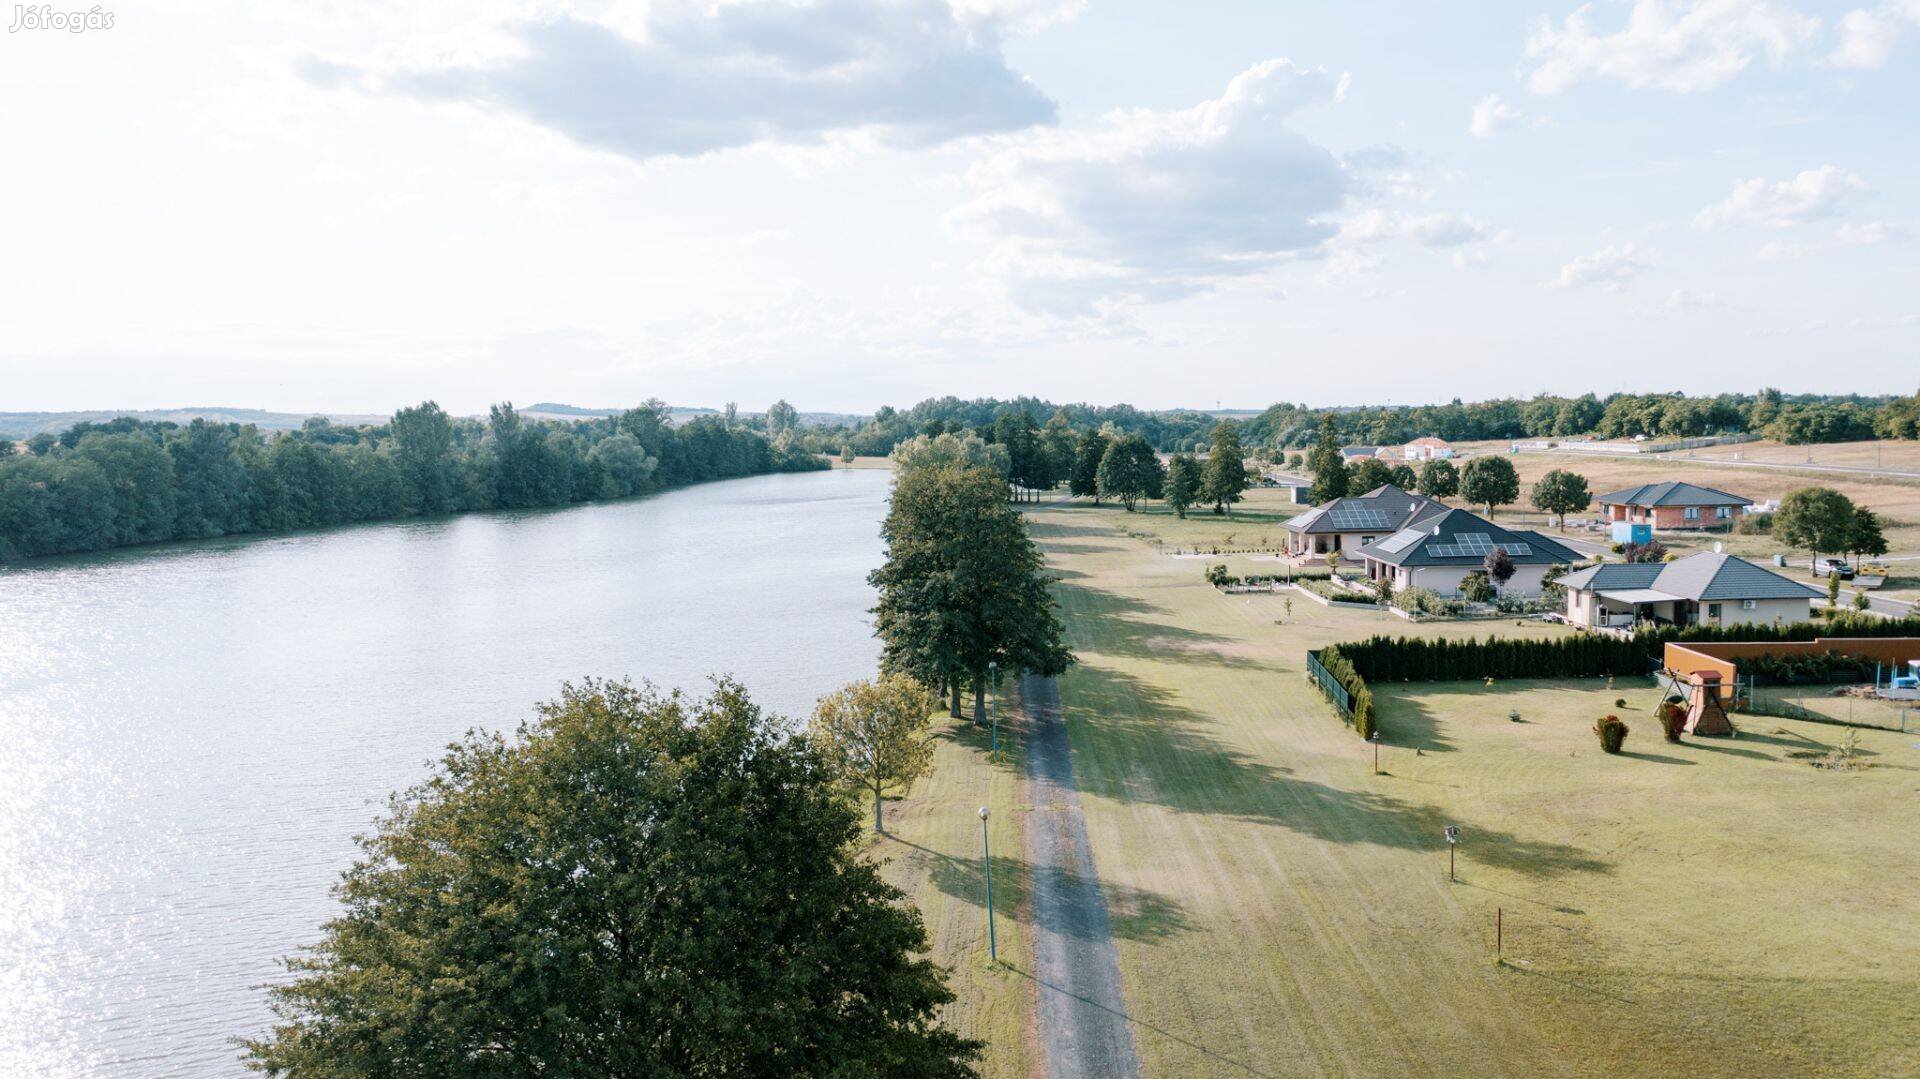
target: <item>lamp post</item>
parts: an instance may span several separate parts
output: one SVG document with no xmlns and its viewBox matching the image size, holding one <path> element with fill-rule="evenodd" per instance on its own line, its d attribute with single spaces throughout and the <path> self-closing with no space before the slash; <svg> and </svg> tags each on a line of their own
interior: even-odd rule
<svg viewBox="0 0 1920 1079">
<path fill-rule="evenodd" d="M 997 945 L 995 933 L 992 891 L 990 845 L 988 830 L 989 809 L 983 805 L 977 812 L 982 824 L 983 850 L 983 864 L 985 872 L 986 890 L 986 901 L 988 917 L 990 958 L 993 962 L 997 962 Z"/>
<path fill-rule="evenodd" d="M 1371 733 L 1369 739 L 1373 745 L 1374 756 L 1373 765 L 1373 771 L 1375 775 L 1379 775 L 1379 748 L 1381 740 L 1380 732 L 1377 729 Z"/>
<path fill-rule="evenodd" d="M 989 711 L 992 735 L 991 742 L 991 752 L 997 755 L 999 748 L 997 730 L 997 661 L 989 661 Z"/>
<path fill-rule="evenodd" d="M 1446 825 L 1445 830 L 1445 836 L 1449 851 L 1449 882 L 1455 882 L 1455 853 L 1459 841 L 1460 831 L 1459 827 L 1454 825 Z"/>
</svg>

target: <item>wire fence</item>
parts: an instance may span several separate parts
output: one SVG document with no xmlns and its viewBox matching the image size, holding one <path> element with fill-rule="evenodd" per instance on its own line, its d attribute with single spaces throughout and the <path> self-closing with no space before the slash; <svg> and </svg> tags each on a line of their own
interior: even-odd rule
<svg viewBox="0 0 1920 1079">
<path fill-rule="evenodd" d="M 1738 684 L 1738 710 L 1757 715 L 1877 728 L 1904 732 L 1920 730 L 1920 700 L 1894 700 L 1850 692 L 1851 688 L 1819 685 L 1755 685 L 1748 680 Z"/>
</svg>

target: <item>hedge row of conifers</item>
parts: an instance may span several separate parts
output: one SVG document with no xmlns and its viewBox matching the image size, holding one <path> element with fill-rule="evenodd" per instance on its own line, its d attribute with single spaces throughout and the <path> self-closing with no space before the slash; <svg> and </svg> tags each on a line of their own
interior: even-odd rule
<svg viewBox="0 0 1920 1079">
<path fill-rule="evenodd" d="M 1920 637 L 1920 617 L 1897 620 L 1842 612 L 1822 622 L 1646 628 L 1630 639 L 1591 633 L 1547 639 L 1469 638 L 1459 640 L 1382 636 L 1325 647 L 1317 653 L 1320 663 L 1353 695 L 1352 723 L 1362 739 L 1372 736 L 1376 717 L 1369 682 L 1409 682 L 1499 678 L 1560 678 L 1643 675 L 1658 668 L 1667 643 L 1806 641 L 1821 637 Z"/>
</svg>

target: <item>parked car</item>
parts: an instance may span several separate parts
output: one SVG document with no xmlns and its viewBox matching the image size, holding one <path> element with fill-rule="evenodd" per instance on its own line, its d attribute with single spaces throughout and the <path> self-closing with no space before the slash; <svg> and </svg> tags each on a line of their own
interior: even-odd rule
<svg viewBox="0 0 1920 1079">
<path fill-rule="evenodd" d="M 1819 575 L 1829 577 L 1837 573 L 1842 580 L 1852 580 L 1855 575 L 1855 569 L 1843 559 L 1835 558 L 1828 558 L 1821 561 L 1819 565 Z"/>
</svg>

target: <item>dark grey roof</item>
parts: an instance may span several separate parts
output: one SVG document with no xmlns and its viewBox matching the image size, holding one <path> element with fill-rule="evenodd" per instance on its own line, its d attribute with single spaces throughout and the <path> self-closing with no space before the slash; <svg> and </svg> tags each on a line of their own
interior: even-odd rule
<svg viewBox="0 0 1920 1079">
<path fill-rule="evenodd" d="M 1507 530 L 1469 511 L 1435 504 L 1416 512 L 1405 527 L 1360 549 L 1361 556 L 1400 566 L 1478 566 L 1493 548 L 1503 548 L 1515 565 L 1572 564 L 1581 558 L 1576 552 L 1536 531 Z"/>
<path fill-rule="evenodd" d="M 1561 577 L 1557 583 L 1571 589 L 1591 591 L 1650 589 L 1681 599 L 1704 601 L 1819 598 L 1824 593 L 1737 557 L 1718 552 L 1701 552 L 1671 562 L 1634 564 L 1607 563 Z"/>
<path fill-rule="evenodd" d="M 1288 520 L 1283 526 L 1292 531 L 1311 534 L 1344 533 L 1350 532 L 1380 534 L 1391 532 L 1404 526 L 1410 517 L 1433 502 L 1390 485 L 1383 485 L 1363 495 L 1346 497 L 1333 500 Z"/>
<path fill-rule="evenodd" d="M 1710 506 L 1727 505 L 1750 506 L 1754 500 L 1720 490 L 1678 481 L 1667 481 L 1660 483 L 1648 484 L 1602 494 L 1597 497 L 1596 502 L 1650 507 L 1663 506 Z"/>
</svg>

